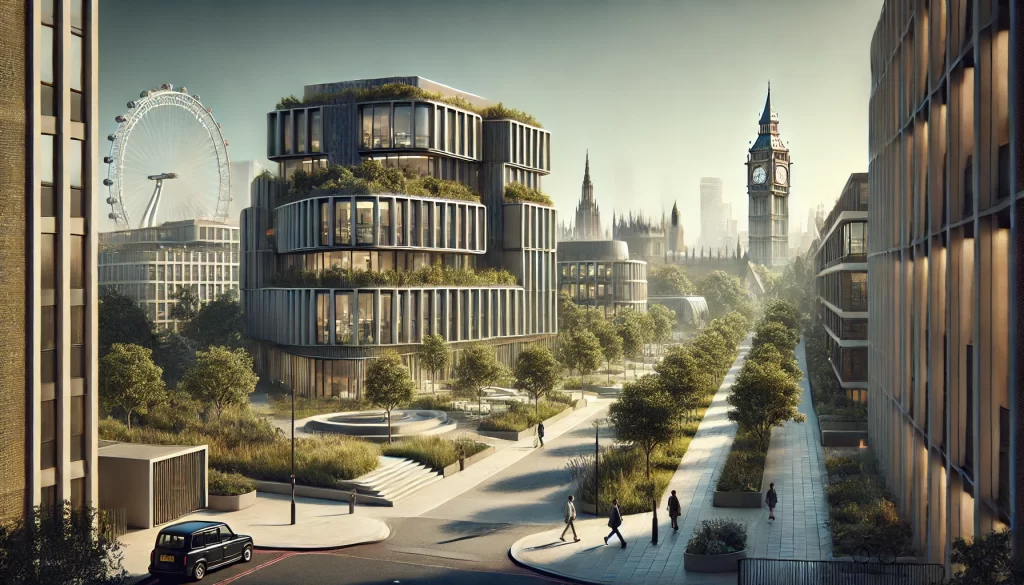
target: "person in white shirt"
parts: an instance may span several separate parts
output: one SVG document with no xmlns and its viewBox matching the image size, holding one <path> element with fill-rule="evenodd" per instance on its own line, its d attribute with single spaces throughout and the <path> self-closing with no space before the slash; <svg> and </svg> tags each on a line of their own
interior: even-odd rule
<svg viewBox="0 0 1024 585">
<path fill-rule="evenodd" d="M 574 538 L 574 542 L 579 542 L 580 540 L 575 529 L 574 524 L 576 517 L 576 510 L 573 503 L 574 497 L 569 494 L 565 510 L 564 520 L 566 524 L 566 526 L 559 539 L 564 542 L 566 532 L 571 528 Z"/>
</svg>

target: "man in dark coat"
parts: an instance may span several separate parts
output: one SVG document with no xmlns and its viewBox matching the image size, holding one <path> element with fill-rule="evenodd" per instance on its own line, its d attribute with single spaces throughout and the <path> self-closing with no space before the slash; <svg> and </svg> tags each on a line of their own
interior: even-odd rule
<svg viewBox="0 0 1024 585">
<path fill-rule="evenodd" d="M 765 502 L 769 508 L 770 514 L 769 519 L 774 520 L 774 508 L 776 507 L 778 500 L 777 494 L 774 488 L 774 483 L 770 483 L 770 487 L 766 494 Z"/>
<path fill-rule="evenodd" d="M 627 544 L 618 529 L 622 522 L 622 518 L 617 499 L 613 499 L 613 503 L 610 514 L 608 526 L 612 529 L 608 536 L 604 537 L 605 546 L 612 535 L 618 536 L 623 549 L 627 547 Z"/>
<path fill-rule="evenodd" d="M 671 495 L 668 501 L 668 512 L 671 519 L 671 525 L 676 533 L 679 529 L 678 524 L 678 518 L 681 514 L 681 505 L 676 495 L 676 491 L 672 489 Z"/>
<path fill-rule="evenodd" d="M 539 441 L 539 446 L 542 447 L 544 446 L 544 426 L 543 422 L 538 424 L 537 430 L 537 434 Z"/>
</svg>

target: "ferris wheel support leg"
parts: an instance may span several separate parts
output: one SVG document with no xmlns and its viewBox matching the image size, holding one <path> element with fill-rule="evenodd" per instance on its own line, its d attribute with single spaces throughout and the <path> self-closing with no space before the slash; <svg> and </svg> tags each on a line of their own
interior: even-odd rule
<svg viewBox="0 0 1024 585">
<path fill-rule="evenodd" d="M 159 206 L 163 180 L 157 180 L 155 189 L 148 205 L 145 211 L 140 227 L 155 227 L 155 220 Z"/>
</svg>

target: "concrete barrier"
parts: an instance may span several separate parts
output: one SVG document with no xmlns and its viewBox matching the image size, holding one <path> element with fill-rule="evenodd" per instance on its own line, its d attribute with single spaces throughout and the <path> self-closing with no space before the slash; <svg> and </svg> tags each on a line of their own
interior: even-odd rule
<svg viewBox="0 0 1024 585">
<path fill-rule="evenodd" d="M 229 496 L 208 495 L 208 508 L 220 511 L 238 511 L 250 507 L 256 503 L 256 490 L 244 494 Z"/>
<path fill-rule="evenodd" d="M 465 459 L 464 464 L 464 468 L 468 468 L 472 465 L 492 455 L 496 452 L 496 447 L 490 446 L 482 451 L 477 453 L 472 456 Z M 441 470 L 441 474 L 445 477 L 449 477 L 458 473 L 461 471 L 459 463 L 455 462 Z"/>
<path fill-rule="evenodd" d="M 713 495 L 713 506 L 727 508 L 761 508 L 764 500 L 762 492 L 731 492 L 715 491 Z"/>
<path fill-rule="evenodd" d="M 718 555 L 707 555 L 684 553 L 684 568 L 688 571 L 704 573 L 721 573 L 734 572 L 738 571 L 739 560 L 746 558 L 746 550 L 736 552 Z"/>
<path fill-rule="evenodd" d="M 296 485 L 295 490 L 296 497 L 302 497 L 349 502 L 351 490 L 343 490 Z M 287 483 L 253 480 L 258 491 L 262 492 L 287 495 L 291 495 L 291 485 Z M 385 498 L 358 493 L 356 503 L 389 507 L 393 506 L 393 502 Z"/>
</svg>

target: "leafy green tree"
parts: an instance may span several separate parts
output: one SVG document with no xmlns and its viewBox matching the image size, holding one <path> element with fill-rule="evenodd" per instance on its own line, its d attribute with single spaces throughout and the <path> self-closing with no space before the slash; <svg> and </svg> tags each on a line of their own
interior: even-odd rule
<svg viewBox="0 0 1024 585">
<path fill-rule="evenodd" d="M 777 347 L 771 344 L 766 343 L 753 347 L 746 356 L 746 360 L 762 363 L 772 363 L 777 365 L 791 377 L 795 383 L 799 383 L 803 376 L 803 372 L 800 368 L 796 359 L 791 352 L 787 355 L 783 354 Z"/>
<path fill-rule="evenodd" d="M 549 350 L 535 345 L 531 345 L 521 351 L 514 369 L 514 373 L 516 388 L 523 390 L 535 400 L 535 413 L 539 414 L 539 398 L 553 389 L 560 379 L 561 368 Z"/>
<path fill-rule="evenodd" d="M 419 351 L 419 355 L 420 363 L 431 372 L 432 386 L 432 391 L 436 393 L 436 380 L 439 372 L 447 370 L 450 366 L 452 357 L 450 348 L 443 337 L 439 334 L 425 335 Z"/>
<path fill-rule="evenodd" d="M 758 326 L 752 344 L 752 348 L 767 344 L 773 345 L 786 355 L 792 354 L 798 342 L 798 335 L 797 331 L 789 329 L 782 323 L 775 321 L 762 321 Z"/>
<path fill-rule="evenodd" d="M 1012 561 L 1010 544 L 1011 534 L 1008 528 L 998 532 L 994 532 L 969 540 L 958 537 L 953 542 L 950 558 L 951 564 L 960 567 L 949 581 L 949 585 L 989 585 L 993 584 L 1014 585 L 1024 584 L 1024 564 Z"/>
<path fill-rule="evenodd" d="M 227 347 L 214 346 L 207 351 L 197 351 L 196 363 L 186 371 L 178 387 L 206 405 L 214 411 L 215 418 L 219 419 L 225 407 L 247 403 L 248 397 L 254 390 L 259 379 L 253 370 L 253 358 L 243 349 L 231 349 Z"/>
<path fill-rule="evenodd" d="M 767 302 L 764 307 L 762 319 L 765 321 L 775 321 L 781 323 L 788 329 L 795 332 L 799 332 L 803 319 L 802 315 L 794 305 L 786 300 L 778 299 L 772 299 Z"/>
<path fill-rule="evenodd" d="M 153 353 L 153 358 L 156 364 L 162 368 L 164 380 L 168 387 L 175 387 L 184 375 L 185 371 L 195 363 L 197 347 L 194 341 L 173 331 L 169 331 L 160 336 L 159 345 Z"/>
<path fill-rule="evenodd" d="M 728 370 L 734 358 L 734 349 L 717 331 L 705 329 L 692 340 L 690 346 L 694 353 L 694 357 L 712 372 L 714 372 L 719 381 L 713 385 L 717 387 L 723 371 Z"/>
<path fill-rule="evenodd" d="M 50 585 L 63 584 L 86 585 L 119 585 L 128 582 L 129 577 L 122 565 L 123 553 L 117 538 L 109 538 L 103 530 L 104 521 L 91 506 L 72 507 L 70 502 L 64 501 L 52 506 L 36 506 L 26 519 L 19 514 L 9 522 L 0 523 L 0 581 L 6 585 Z"/>
<path fill-rule="evenodd" d="M 196 317 L 201 309 L 199 296 L 195 291 L 192 286 L 181 286 L 170 296 L 169 300 L 178 302 L 170 305 L 169 318 L 183 322 L 189 322 Z"/>
<path fill-rule="evenodd" d="M 386 410 L 388 422 L 388 443 L 392 442 L 391 412 L 396 408 L 411 401 L 415 392 L 415 384 L 397 352 L 387 350 L 380 357 L 371 361 L 367 368 L 365 383 L 365 397 L 368 402 Z"/>
<path fill-rule="evenodd" d="M 131 428 L 132 413 L 146 414 L 150 406 L 163 400 L 166 394 L 161 368 L 153 363 L 151 350 L 139 345 L 114 343 L 108 353 L 101 358 L 99 364 L 99 385 L 101 403 L 108 412 L 119 408 L 125 413 L 127 427 Z"/>
<path fill-rule="evenodd" d="M 672 331 L 677 321 L 675 312 L 663 305 L 659 304 L 652 304 L 648 306 L 648 313 L 653 322 L 653 339 L 656 344 L 663 345 L 671 340 Z"/>
<path fill-rule="evenodd" d="M 609 416 L 615 428 L 616 438 L 620 441 L 629 443 L 642 449 L 645 453 L 646 471 L 646 478 L 650 480 L 650 455 L 657 446 L 671 441 L 678 433 L 676 402 L 664 389 L 659 376 L 655 374 L 648 374 L 637 380 L 625 384 L 619 400 L 610 406 Z"/>
<path fill-rule="evenodd" d="M 698 283 L 698 290 L 707 302 L 711 317 L 716 318 L 723 316 L 734 310 L 749 318 L 754 312 L 747 292 L 739 279 L 723 271 L 713 271 L 706 276 Z"/>
<path fill-rule="evenodd" d="M 707 371 L 702 369 L 699 362 L 695 359 L 689 347 L 685 346 L 679 346 L 671 349 L 654 369 L 660 378 L 663 389 L 673 397 L 680 411 L 688 416 L 696 409 L 701 397 L 705 394 L 712 381 Z"/>
<path fill-rule="evenodd" d="M 647 278 L 648 284 L 648 294 L 652 296 L 680 296 L 691 295 L 696 292 L 696 288 L 690 280 L 685 269 L 677 265 L 671 264 L 650 265 Z"/>
<path fill-rule="evenodd" d="M 729 419 L 738 423 L 740 427 L 749 431 L 757 438 L 761 452 L 766 452 L 772 429 L 789 421 L 805 422 L 806 416 L 798 412 L 801 389 L 779 365 L 768 362 L 746 361 L 737 378 L 727 402 L 732 408 L 727 415 Z"/>
<path fill-rule="evenodd" d="M 560 335 L 559 348 L 559 358 L 569 369 L 571 375 L 573 368 L 584 376 L 597 369 L 603 358 L 603 352 L 599 341 L 593 333 L 585 329 L 576 329 Z"/>
<path fill-rule="evenodd" d="M 483 388 L 499 384 L 507 378 L 507 373 L 496 358 L 494 348 L 480 343 L 473 343 L 461 352 L 460 358 L 455 368 L 455 388 L 461 393 L 474 393 L 478 400 L 478 413 L 482 414 L 482 402 Z"/>
<path fill-rule="evenodd" d="M 600 345 L 603 356 L 607 366 L 608 383 L 610 384 L 611 368 L 611 363 L 621 358 L 623 354 L 623 341 L 613 323 L 606 319 L 599 319 L 592 322 L 590 326 L 590 330 L 597 339 Z"/>
<path fill-rule="evenodd" d="M 644 333 L 642 329 L 642 323 L 637 319 L 632 316 L 634 312 L 630 311 L 623 311 L 616 319 L 615 324 L 619 335 L 622 340 L 622 350 L 625 357 L 634 360 L 634 372 L 636 368 L 635 361 L 642 357 L 644 345 Z M 624 380 L 625 378 L 625 363 L 624 365 Z"/>
<path fill-rule="evenodd" d="M 205 349 L 215 346 L 227 347 L 233 349 L 237 349 L 243 347 L 243 319 L 241 307 L 236 290 L 231 290 L 221 294 L 214 300 L 204 305 L 195 317 L 184 325 L 183 333 L 195 342 L 200 349 Z"/>
<path fill-rule="evenodd" d="M 98 339 L 100 356 L 105 355 L 115 343 L 132 344 L 152 349 L 156 343 L 155 328 L 143 309 L 130 298 L 114 289 L 110 288 L 101 293 L 99 298 L 98 317 Z"/>
<path fill-rule="evenodd" d="M 751 324 L 749 320 L 741 314 L 736 312 L 732 312 L 720 318 L 723 323 L 731 332 L 731 337 L 729 340 L 733 345 L 737 345 L 747 336 Z"/>
<path fill-rule="evenodd" d="M 584 309 L 575 303 L 570 295 L 564 291 L 559 294 L 558 309 L 559 331 L 563 332 L 580 328 L 583 324 L 585 314 Z"/>
</svg>

